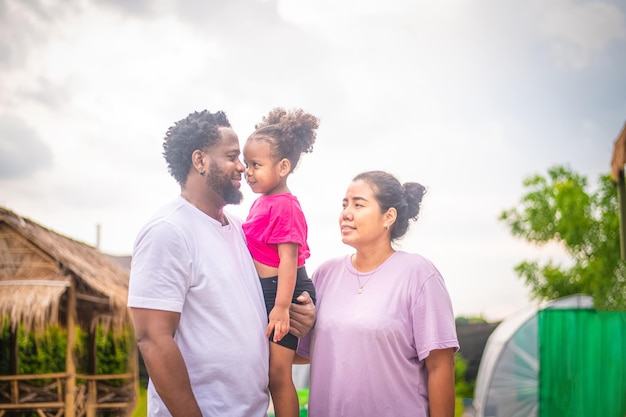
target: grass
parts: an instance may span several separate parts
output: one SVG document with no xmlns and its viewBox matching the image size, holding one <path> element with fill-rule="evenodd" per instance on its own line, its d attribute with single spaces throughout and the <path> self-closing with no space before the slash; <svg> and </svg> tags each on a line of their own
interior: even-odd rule
<svg viewBox="0 0 626 417">
<path fill-rule="evenodd" d="M 147 417 L 147 391 L 143 384 L 140 387 L 139 396 L 136 407 L 131 417 Z"/>
<path fill-rule="evenodd" d="M 463 413 L 464 409 L 462 398 L 458 397 L 456 397 L 455 400 L 455 417 L 461 417 Z"/>
<path fill-rule="evenodd" d="M 147 400 L 146 396 L 147 392 L 145 386 L 140 386 L 140 393 L 136 408 L 133 413 L 131 417 L 147 417 Z M 456 397 L 455 417 L 460 417 L 463 412 L 463 405 L 461 397 Z M 299 393 L 299 395 L 301 402 L 304 398 L 303 393 Z"/>
</svg>

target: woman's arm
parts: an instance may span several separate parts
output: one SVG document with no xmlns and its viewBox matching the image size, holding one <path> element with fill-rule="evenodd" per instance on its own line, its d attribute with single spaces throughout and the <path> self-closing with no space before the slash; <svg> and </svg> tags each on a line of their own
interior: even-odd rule
<svg viewBox="0 0 626 417">
<path fill-rule="evenodd" d="M 431 350 L 429 356 L 425 359 L 426 367 L 428 371 L 428 385 L 429 401 L 430 417 L 454 417 L 455 405 L 454 359 L 454 348 Z"/>
</svg>

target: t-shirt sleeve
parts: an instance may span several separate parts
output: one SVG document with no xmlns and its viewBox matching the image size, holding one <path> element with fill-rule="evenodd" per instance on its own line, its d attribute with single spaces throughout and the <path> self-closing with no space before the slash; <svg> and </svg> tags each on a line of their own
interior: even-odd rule
<svg viewBox="0 0 626 417">
<path fill-rule="evenodd" d="M 178 312 L 182 312 L 185 296 L 191 284 L 191 259 L 188 246 L 181 232 L 175 226 L 165 222 L 158 222 L 150 225 L 141 231 L 136 241 L 132 257 L 129 286 L 128 307 L 134 307 Z"/>
<path fill-rule="evenodd" d="M 451 348 L 455 348 L 455 353 L 459 348 L 452 304 L 443 279 L 438 273 L 433 273 L 424 283 L 418 296 L 412 306 L 412 316 L 414 340 L 419 360 L 424 360 L 432 350 Z"/>
<path fill-rule="evenodd" d="M 306 225 L 303 212 L 296 207 L 291 201 L 284 203 L 276 204 L 272 207 L 268 227 L 269 231 L 267 244 L 294 243 L 301 246 L 305 244 L 306 238 Z"/>
<path fill-rule="evenodd" d="M 305 358 L 310 358 L 310 343 L 311 333 L 310 331 L 307 335 L 299 339 L 298 344 L 297 350 L 297 354 Z"/>
</svg>

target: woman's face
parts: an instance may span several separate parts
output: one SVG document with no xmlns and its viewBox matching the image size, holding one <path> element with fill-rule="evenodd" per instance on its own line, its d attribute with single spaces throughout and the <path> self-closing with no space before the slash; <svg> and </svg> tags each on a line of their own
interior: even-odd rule
<svg viewBox="0 0 626 417">
<path fill-rule="evenodd" d="M 358 180 L 352 182 L 348 188 L 343 201 L 343 209 L 340 215 L 339 221 L 341 230 L 342 242 L 355 248 L 366 246 L 370 244 L 379 244 L 381 239 L 389 239 L 384 227 L 385 219 L 373 190 L 370 184 L 362 180 Z"/>
</svg>

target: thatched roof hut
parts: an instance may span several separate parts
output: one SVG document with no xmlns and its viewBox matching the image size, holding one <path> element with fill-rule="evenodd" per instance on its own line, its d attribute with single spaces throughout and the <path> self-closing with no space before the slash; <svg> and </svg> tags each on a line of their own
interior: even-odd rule
<svg viewBox="0 0 626 417">
<path fill-rule="evenodd" d="M 611 176 L 613 183 L 617 186 L 619 206 L 620 236 L 621 258 L 626 261 L 626 182 L 624 176 L 624 169 L 626 162 L 626 123 L 615 142 L 611 160 Z"/>
<path fill-rule="evenodd" d="M 129 272 L 108 256 L 86 244 L 61 235 L 0 206 L 0 325 L 8 319 L 10 324 L 10 375 L 0 375 L 0 417 L 7 411 L 33 411 L 40 415 L 64 415 L 68 417 L 95 417 L 99 409 L 118 410 L 124 414 L 131 413 L 138 394 L 137 353 L 133 348 L 128 358 L 132 371 L 125 374 L 96 375 L 96 353 L 95 336 L 97 324 L 102 324 L 104 328 L 116 330 L 128 329 L 131 324 L 127 301 Z M 24 375 L 17 375 L 18 349 L 16 334 L 20 324 L 26 330 L 42 330 L 55 323 L 67 329 L 66 365 L 64 372 Z M 73 350 L 76 342 L 76 325 L 90 333 L 88 374 L 78 374 Z M 32 381 L 54 381 L 43 389 Z M 123 386 L 107 384 L 109 380 L 124 381 Z"/>
<path fill-rule="evenodd" d="M 8 317 L 13 327 L 21 323 L 28 329 L 40 329 L 49 324 L 65 323 L 67 290 L 72 284 L 76 290 L 76 321 L 84 328 L 88 329 L 97 321 L 120 328 L 128 323 L 129 317 L 126 305 L 127 298 L 129 273 L 110 258 L 92 247 L 52 231 L 5 208 L 0 207 L 0 321 Z"/>
<path fill-rule="evenodd" d="M 614 148 L 611 160 L 611 177 L 613 181 L 617 183 L 619 179 L 620 175 L 624 175 L 624 167 L 626 163 L 626 122 L 624 126 L 618 137 L 614 143 Z"/>
</svg>

